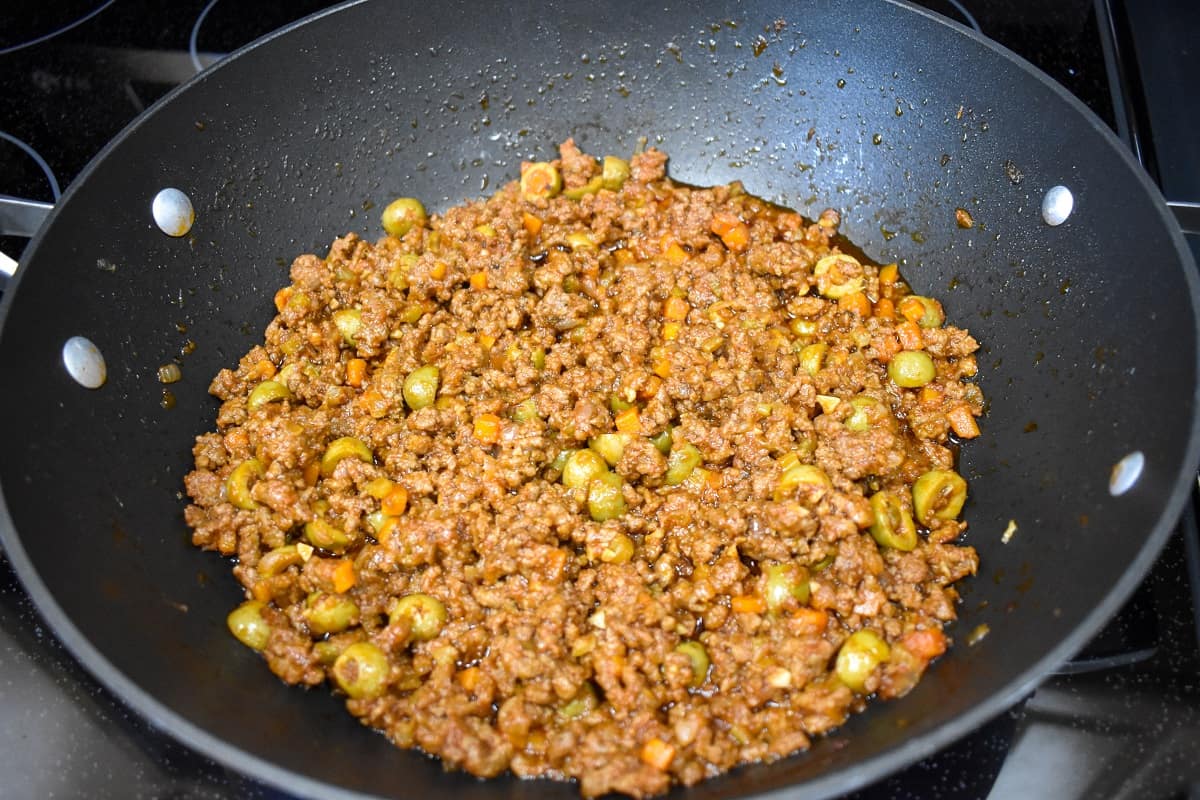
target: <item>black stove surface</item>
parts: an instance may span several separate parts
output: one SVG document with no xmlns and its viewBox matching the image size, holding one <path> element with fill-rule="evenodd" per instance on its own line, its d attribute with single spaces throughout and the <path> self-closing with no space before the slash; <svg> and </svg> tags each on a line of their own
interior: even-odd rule
<svg viewBox="0 0 1200 800">
<path fill-rule="evenodd" d="M 1079 657 L 1017 706 L 939 754 L 852 796 L 864 800 L 918 798 L 1200 798 L 1200 647 L 1197 642 L 1200 598 L 1200 543 L 1194 513 L 1189 510 L 1150 575 L 1123 611 Z M 329 5 L 315 0 L 263 0 L 250 4 L 226 0 L 33 2 L 10 0 L 0 12 L 0 94 L 7 102 L 0 124 L 0 194 L 52 202 L 95 154 L 131 120 L 165 93 L 223 55 L 295 19 Z M 289 798 L 201 757 L 134 715 L 78 665 L 45 627 L 7 562 L 0 556 L 0 797 Z M 1070 90 L 1129 142 L 1174 200 L 1200 202 L 1200 149 L 1184 94 L 1200 74 L 1200 6 L 1161 3 L 1131 12 L 1118 0 L 1009 0 L 926 0 L 920 4 L 974 27 L 1024 56 Z M 18 258 L 25 240 L 0 235 L 0 252 Z M 1147 74 L 1160 85 L 1142 90 Z M 1200 238 L 1190 241 L 1200 260 Z"/>
</svg>

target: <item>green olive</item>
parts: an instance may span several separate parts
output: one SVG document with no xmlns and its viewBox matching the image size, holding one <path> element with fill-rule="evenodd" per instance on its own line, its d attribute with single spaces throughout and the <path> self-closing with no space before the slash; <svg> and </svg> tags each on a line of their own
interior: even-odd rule
<svg viewBox="0 0 1200 800">
<path fill-rule="evenodd" d="M 774 499 L 779 502 L 794 495 L 797 490 L 802 487 L 817 490 L 828 490 L 832 488 L 832 481 L 822 469 L 814 465 L 800 463 L 792 465 L 781 474 L 774 492 Z"/>
<path fill-rule="evenodd" d="M 861 290 L 863 286 L 861 263 L 854 257 L 840 253 L 821 258 L 814 266 L 813 274 L 820 294 L 831 299 L 837 299 Z"/>
<path fill-rule="evenodd" d="M 229 614 L 226 621 L 229 630 L 241 643 L 259 652 L 266 647 L 270 636 L 270 627 L 262 615 L 262 611 L 265 606 L 264 602 L 254 601 L 246 601 Z"/>
<path fill-rule="evenodd" d="M 591 682 L 587 681 L 581 687 L 573 699 L 564 705 L 559 712 L 562 716 L 571 719 L 585 716 L 599 707 L 599 700 L 595 689 Z"/>
<path fill-rule="evenodd" d="M 615 192 L 619 190 L 631 174 L 630 166 L 628 162 L 616 156 L 608 155 L 603 158 L 601 175 L 604 188 Z"/>
<path fill-rule="evenodd" d="M 316 591 L 307 596 L 302 614 L 311 633 L 318 636 L 342 632 L 358 621 L 359 609 L 355 602 L 346 596 Z"/>
<path fill-rule="evenodd" d="M 520 187 L 523 197 L 527 200 L 547 199 L 556 196 L 562 189 L 562 177 L 557 168 L 549 162 L 534 162 L 525 167 L 521 174 L 520 181 Z"/>
<path fill-rule="evenodd" d="M 247 409 L 252 411 L 271 402 L 293 398 L 286 385 L 272 380 L 268 380 L 260 383 L 252 390 L 247 400 Z"/>
<path fill-rule="evenodd" d="M 822 368 L 828 349 L 828 344 L 821 342 L 820 343 L 810 344 L 802 348 L 799 353 L 799 357 L 801 365 L 810 376 L 816 375 Z"/>
<path fill-rule="evenodd" d="M 913 302 L 919 303 L 923 311 L 922 316 L 916 321 L 921 328 L 938 328 L 945 322 L 945 314 L 940 302 L 931 298 L 917 295 L 911 295 L 901 301 L 901 305 Z"/>
<path fill-rule="evenodd" d="M 332 640 L 328 639 L 317 641 L 313 645 L 313 653 L 319 663 L 325 666 L 329 666 L 333 664 L 344 649 L 343 646 Z"/>
<path fill-rule="evenodd" d="M 700 687 L 706 680 L 710 667 L 710 658 L 704 645 L 698 641 L 691 640 L 682 642 L 675 647 L 675 652 L 685 655 L 690 663 L 693 676 L 689 685 L 694 688 Z"/>
<path fill-rule="evenodd" d="M 927 526 L 933 518 L 944 520 L 953 520 L 959 515 L 967 496 L 967 483 L 960 475 L 950 470 L 932 470 L 920 476 L 914 484 L 912 490 L 916 519 Z"/>
<path fill-rule="evenodd" d="M 569 449 L 560 451 L 552 461 L 547 465 L 550 469 L 560 473 L 561 476 L 570 457 L 575 451 Z"/>
<path fill-rule="evenodd" d="M 657 450 L 664 455 L 668 455 L 671 449 L 672 441 L 671 431 L 667 429 L 652 437 L 650 440 Z"/>
<path fill-rule="evenodd" d="M 601 522 L 622 516 L 627 510 L 627 505 L 623 493 L 624 480 L 618 475 L 606 471 L 590 482 L 588 490 L 588 506 L 590 515 L 594 521 Z"/>
<path fill-rule="evenodd" d="M 546 353 L 544 348 L 538 347 L 532 350 L 530 356 L 532 364 L 536 370 L 541 371 L 545 369 L 546 357 Z"/>
<path fill-rule="evenodd" d="M 609 399 L 609 404 L 612 411 L 615 414 L 633 407 L 635 403 L 624 399 L 620 395 L 613 393 Z"/>
<path fill-rule="evenodd" d="M 594 194 L 604 187 L 604 182 L 602 174 L 597 174 L 584 185 L 571 189 L 563 190 L 563 196 L 572 200 L 580 200 L 585 196 L 589 194 Z"/>
<path fill-rule="evenodd" d="M 582 449 L 571 452 L 562 469 L 562 483 L 570 489 L 587 489 L 590 485 L 592 480 L 609 471 L 604 459 L 595 451 L 588 449 Z"/>
<path fill-rule="evenodd" d="M 852 411 L 845 421 L 846 428 L 855 432 L 864 432 L 871 428 L 875 420 L 879 419 L 885 412 L 883 403 L 876 399 L 867 395 L 860 395 L 850 400 Z"/>
<path fill-rule="evenodd" d="M 917 533 L 913 520 L 897 497 L 889 492 L 883 491 L 873 495 L 869 501 L 873 514 L 873 521 L 870 527 L 871 536 L 882 546 L 903 551 L 912 551 L 917 545 Z"/>
<path fill-rule="evenodd" d="M 440 374 L 439 367 L 432 365 L 425 365 L 409 373 L 403 384 L 403 394 L 405 401 L 411 409 L 418 410 L 432 405 L 435 401 L 439 386 Z"/>
<path fill-rule="evenodd" d="M 260 505 L 252 498 L 250 491 L 250 483 L 253 478 L 261 477 L 265 471 L 264 465 L 255 457 L 242 462 L 230 472 L 226 480 L 226 495 L 230 503 L 237 508 L 244 510 L 256 510 Z"/>
<path fill-rule="evenodd" d="M 333 552 L 342 552 L 352 541 L 352 537 L 344 531 L 326 520 L 318 518 L 304 524 L 304 534 L 309 543 L 316 547 Z"/>
<path fill-rule="evenodd" d="M 766 578 L 764 597 L 768 608 L 772 613 L 776 613 L 792 604 L 803 605 L 809 601 L 810 587 L 807 572 L 802 566 L 792 563 L 769 564 L 764 571 Z"/>
<path fill-rule="evenodd" d="M 522 423 L 526 422 L 539 418 L 538 408 L 535 399 L 530 397 L 515 406 L 512 412 L 512 418 L 515 422 Z"/>
<path fill-rule="evenodd" d="M 617 533 L 598 555 L 601 562 L 619 564 L 627 563 L 635 553 L 635 544 L 630 537 L 622 533 Z"/>
<path fill-rule="evenodd" d="M 667 460 L 667 467 L 664 479 L 665 485 L 672 486 L 682 484 L 702 462 L 703 457 L 699 449 L 690 443 L 684 443 L 670 451 Z"/>
<path fill-rule="evenodd" d="M 369 642 L 357 642 L 347 647 L 337 658 L 332 668 L 332 675 L 339 688 L 353 699 L 369 699 L 377 697 L 383 693 L 387 685 L 390 671 L 387 655 L 377 646 Z"/>
<path fill-rule="evenodd" d="M 579 232 L 572 232 L 567 235 L 566 240 L 567 244 L 573 252 L 588 251 L 595 251 L 597 247 L 595 240 L 590 234 Z M 564 290 L 577 292 L 579 289 L 578 283 L 575 289 L 567 289 L 566 284 L 566 279 L 564 279 Z M 571 275 L 566 278 L 571 278 L 576 276 Z"/>
<path fill-rule="evenodd" d="M 838 653 L 835 664 L 835 673 L 839 680 L 855 692 L 864 693 L 866 682 L 877 667 L 890 657 L 890 648 L 880 636 L 869 630 L 860 630 L 851 635 L 843 644 Z"/>
<path fill-rule="evenodd" d="M 926 352 L 918 350 L 905 350 L 894 355 L 888 365 L 888 373 L 892 380 L 899 386 L 907 388 L 916 388 L 924 386 L 933 380 L 936 376 L 936 369 L 932 359 Z"/>
<path fill-rule="evenodd" d="M 341 309 L 333 313 L 332 318 L 335 325 L 346 344 L 351 346 L 355 345 L 355 338 L 361 328 L 362 322 L 362 312 L 358 309 Z"/>
<path fill-rule="evenodd" d="M 447 622 L 448 614 L 446 607 L 439 599 L 424 593 L 413 593 L 394 600 L 388 610 L 389 623 L 396 623 L 406 619 L 410 627 L 411 637 L 418 641 L 428 641 L 436 638 Z"/>
<path fill-rule="evenodd" d="M 426 209 L 419 200 L 409 197 L 402 197 L 391 202 L 384 210 L 381 218 L 382 226 L 388 234 L 398 237 L 402 237 L 414 227 L 424 225 L 427 219 Z"/>
<path fill-rule="evenodd" d="M 329 477 L 334 471 L 338 463 L 345 458 L 350 457 L 356 458 L 367 463 L 373 463 L 373 454 L 370 448 L 359 439 L 352 437 L 342 437 L 335 440 L 328 445 L 320 461 L 320 472 L 322 476 Z"/>
<path fill-rule="evenodd" d="M 589 442 L 589 446 L 604 458 L 610 466 L 615 466 L 622 456 L 626 447 L 632 439 L 631 434 L 621 433 L 604 433 L 592 438 Z"/>
<path fill-rule="evenodd" d="M 256 566 L 256 571 L 259 577 L 272 577 L 282 572 L 288 568 L 303 563 L 303 559 L 296 545 L 288 544 L 274 549 L 263 555 Z"/>
</svg>

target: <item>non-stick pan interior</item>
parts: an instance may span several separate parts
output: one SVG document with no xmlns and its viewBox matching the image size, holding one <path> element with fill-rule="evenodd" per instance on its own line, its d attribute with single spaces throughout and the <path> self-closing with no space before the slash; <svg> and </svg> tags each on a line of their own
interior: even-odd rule
<svg viewBox="0 0 1200 800">
<path fill-rule="evenodd" d="M 216 405 L 207 382 L 260 338 L 291 259 L 351 230 L 376 237 L 381 205 L 398 194 L 420 196 L 434 210 L 486 192 L 516 175 L 522 158 L 547 158 L 567 135 L 591 152 L 628 154 L 644 140 L 671 153 L 671 175 L 696 185 L 742 180 L 749 190 L 814 215 L 829 205 L 843 211 L 844 232 L 880 263 L 897 259 L 917 290 L 943 296 L 949 316 L 983 342 L 980 382 L 991 401 L 982 438 L 964 447 L 962 465 L 972 484 L 967 540 L 981 551 L 981 574 L 966 586 L 953 649 L 908 698 L 872 707 L 804 755 L 735 773 L 690 790 L 695 797 L 737 796 L 804 782 L 817 795 L 850 789 L 933 750 L 997 713 L 1083 643 L 1140 578 L 1169 531 L 1196 463 L 1196 288 L 1185 250 L 1148 181 L 1083 106 L 1011 56 L 929 15 L 899 5 L 755 2 L 726 6 L 622 1 L 604 4 L 360 3 L 276 35 L 210 71 L 140 119 L 81 176 L 26 256 L 20 277 L 4 299 L 0 352 L 4 547 L 51 625 L 80 659 L 139 712 L 199 749 L 241 770 L 305 795 L 330 787 L 383 796 L 574 796 L 574 787 L 506 779 L 477 783 L 415 753 L 399 752 L 352 720 L 328 692 L 286 688 L 224 630 L 224 616 L 241 598 L 224 561 L 189 548 L 180 492 L 194 436 L 213 427 Z M 60 365 L 61 344 L 77 333 L 93 339 L 108 360 L 108 383 L 94 392 L 74 384 Z M 190 236 L 170 239 L 153 225 L 149 202 L 167 185 L 187 192 L 198 214 Z M 1145 454 L 1145 471 L 1129 493 L 1114 498 L 1107 490 L 1111 466 L 1133 450 Z M 1058 228 L 1041 219 L 1042 194 L 1059 183 L 1073 191 L 1075 212 Z M 191 341 L 171 410 L 154 373 Z M 991 633 L 970 647 L 965 640 L 983 624 Z M 969 211 L 975 227 L 956 225 L 957 208 Z M 1010 519 L 1017 533 L 1001 544 Z"/>
</svg>

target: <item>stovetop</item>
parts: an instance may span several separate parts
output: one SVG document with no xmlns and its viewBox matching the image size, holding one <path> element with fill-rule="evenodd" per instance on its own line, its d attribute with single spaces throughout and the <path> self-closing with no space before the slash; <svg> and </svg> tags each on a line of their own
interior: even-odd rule
<svg viewBox="0 0 1200 800">
<path fill-rule="evenodd" d="M 919 798 L 1200 798 L 1200 540 L 1195 513 L 1190 507 L 1151 573 L 1126 606 L 1084 652 L 1020 704 L 946 750 L 859 793 L 859 800 Z M 0 13 L 0 95 L 6 99 L 0 122 L 0 194 L 52 202 L 96 153 L 143 109 L 196 72 L 253 39 L 329 4 L 310 0 L 208 1 L 88 0 L 49 2 L 9 1 Z M 289 798 L 197 755 L 129 711 L 77 664 L 47 629 L 0 552 L 0 797 Z M 976 28 L 1024 56 L 1080 98 L 1128 143 L 1171 200 L 1200 203 L 1200 110 L 1190 93 L 1200 72 L 1200 3 L 1166 2 L 1127 7 L 1119 0 L 925 0 L 920 4 Z M 0 252 L 19 259 L 25 240 L 0 235 Z M 1200 236 L 1188 240 L 1200 260 Z"/>
</svg>

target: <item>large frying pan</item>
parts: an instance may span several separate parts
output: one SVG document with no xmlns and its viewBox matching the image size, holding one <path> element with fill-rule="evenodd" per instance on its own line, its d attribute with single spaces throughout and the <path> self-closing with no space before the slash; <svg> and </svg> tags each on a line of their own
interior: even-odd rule
<svg viewBox="0 0 1200 800">
<path fill-rule="evenodd" d="M 241 597 L 225 563 L 188 547 L 179 493 L 193 436 L 213 426 L 216 403 L 205 394 L 209 378 L 259 339 L 292 256 L 323 249 L 347 229 L 376 237 L 380 203 L 402 193 L 442 208 L 515 176 L 521 158 L 552 156 L 554 144 L 572 134 L 591 152 L 630 152 L 642 136 L 671 153 L 674 178 L 700 185 L 742 179 L 750 190 L 813 214 L 829 205 L 842 210 L 846 233 L 878 261 L 899 259 L 916 289 L 944 296 L 949 314 L 983 342 L 980 383 L 991 400 L 982 439 L 963 449 L 962 469 L 972 480 L 968 541 L 981 551 L 981 573 L 966 586 L 953 648 L 903 700 L 875 705 L 802 755 L 718 778 L 684 794 L 726 797 L 801 787 L 815 797 L 853 789 L 946 745 L 1008 707 L 1087 641 L 1145 574 L 1180 511 L 1197 462 L 1197 285 L 1189 255 L 1158 194 L 1111 134 L 1074 99 L 1014 55 L 930 14 L 897 3 L 753 2 L 695 8 L 687 2 L 390 3 L 348 5 L 277 33 L 201 75 L 132 124 L 77 180 L 33 242 L 1 308 L 0 540 L 52 630 L 100 680 L 153 723 L 219 762 L 303 796 L 573 797 L 575 788 L 547 782 L 474 781 L 416 753 L 398 751 L 351 719 L 329 693 L 286 688 L 224 630 L 224 616 Z M 70 380 L 59 358 L 64 341 L 79 333 L 95 341 L 108 361 L 108 384 L 91 392 Z M 197 208 L 191 236 L 168 239 L 151 222 L 150 199 L 167 185 L 184 189 Z M 161 407 L 155 368 L 174 359 L 186 339 L 195 341 L 170 411 Z M 1074 212 L 1061 227 L 1048 226 L 1039 211 L 1045 191 L 1061 183 L 1074 193 Z M 1109 494 L 1110 468 L 1133 451 L 1144 453 L 1144 471 L 1128 493 Z M 977 227 L 956 227 L 957 207 L 970 210 Z M 981 624 L 991 633 L 971 647 L 964 640 Z M 1000 541 L 1009 519 L 1019 527 L 1009 544 Z"/>
</svg>

